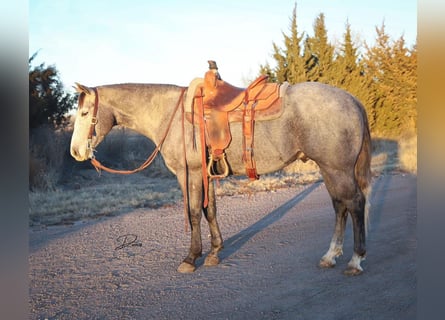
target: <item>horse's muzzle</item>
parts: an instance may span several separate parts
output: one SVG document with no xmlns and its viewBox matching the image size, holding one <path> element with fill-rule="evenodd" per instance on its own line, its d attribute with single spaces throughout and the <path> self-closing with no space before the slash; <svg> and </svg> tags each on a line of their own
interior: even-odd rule
<svg viewBox="0 0 445 320">
<path fill-rule="evenodd" d="M 70 151 L 71 156 L 77 161 L 81 162 L 84 161 L 91 159 L 93 157 L 93 153 L 91 149 L 91 148 L 86 147 L 84 148 L 80 148 L 76 146 L 71 146 Z"/>
</svg>

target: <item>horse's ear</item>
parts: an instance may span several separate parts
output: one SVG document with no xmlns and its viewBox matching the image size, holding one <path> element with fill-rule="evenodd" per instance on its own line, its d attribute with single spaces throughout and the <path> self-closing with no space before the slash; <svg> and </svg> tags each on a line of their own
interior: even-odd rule
<svg viewBox="0 0 445 320">
<path fill-rule="evenodd" d="M 89 88 L 86 86 L 80 84 L 76 82 L 75 83 L 74 89 L 79 93 L 81 93 L 84 92 L 82 93 L 90 94 L 90 88 Z"/>
</svg>

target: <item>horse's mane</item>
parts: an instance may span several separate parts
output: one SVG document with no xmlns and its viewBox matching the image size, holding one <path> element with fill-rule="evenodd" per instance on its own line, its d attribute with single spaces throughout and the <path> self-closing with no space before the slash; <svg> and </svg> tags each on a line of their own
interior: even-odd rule
<svg viewBox="0 0 445 320">
<path fill-rule="evenodd" d="M 180 87 L 180 86 L 172 84 L 150 83 L 119 83 L 115 84 L 111 84 L 101 85 L 97 87 L 112 88 L 130 88 L 145 87 L 143 88 L 150 87 L 156 87 L 154 88 L 163 87 L 167 87 L 176 88 Z"/>
</svg>

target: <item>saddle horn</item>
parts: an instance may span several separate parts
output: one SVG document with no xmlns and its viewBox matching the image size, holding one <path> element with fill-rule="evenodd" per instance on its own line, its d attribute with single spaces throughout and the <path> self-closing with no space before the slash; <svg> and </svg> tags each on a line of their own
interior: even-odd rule
<svg viewBox="0 0 445 320">
<path fill-rule="evenodd" d="M 214 72 L 216 76 L 217 81 L 218 80 L 222 80 L 220 75 L 218 71 L 218 67 L 217 66 L 216 61 L 210 60 L 208 60 L 209 68 L 209 70 Z"/>
</svg>

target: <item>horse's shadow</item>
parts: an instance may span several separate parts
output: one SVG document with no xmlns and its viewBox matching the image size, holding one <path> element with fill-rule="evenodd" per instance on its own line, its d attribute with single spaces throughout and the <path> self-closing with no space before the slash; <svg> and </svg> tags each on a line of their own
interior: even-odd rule
<svg viewBox="0 0 445 320">
<path fill-rule="evenodd" d="M 224 241 L 224 249 L 220 252 L 219 257 L 221 261 L 225 260 L 235 253 L 257 234 L 279 220 L 287 214 L 291 209 L 305 198 L 320 185 L 321 181 L 310 185 L 294 197 L 256 222 L 228 239 Z M 200 260 L 201 264 L 204 262 Z"/>
</svg>

